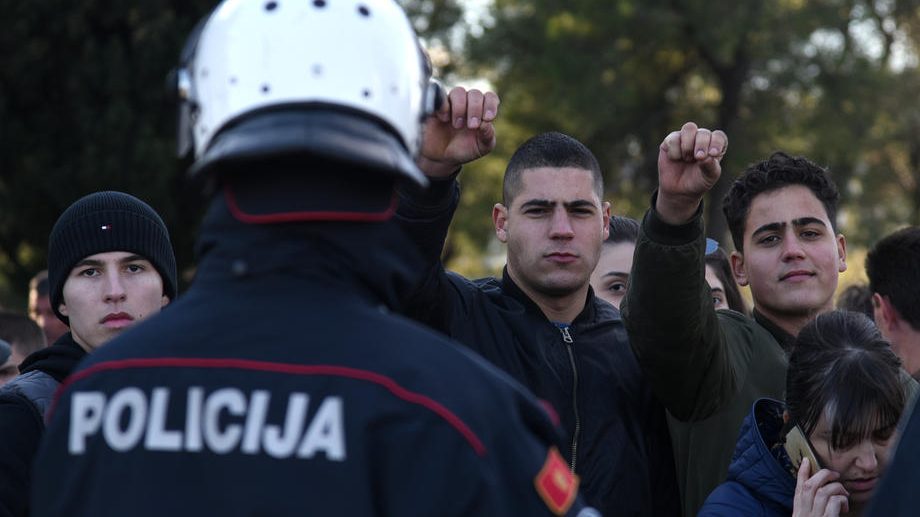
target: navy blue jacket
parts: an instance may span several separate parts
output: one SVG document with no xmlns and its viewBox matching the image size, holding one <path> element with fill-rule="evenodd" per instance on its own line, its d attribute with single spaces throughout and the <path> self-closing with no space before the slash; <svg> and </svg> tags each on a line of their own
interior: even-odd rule
<svg viewBox="0 0 920 517">
<path fill-rule="evenodd" d="M 501 278 L 470 280 L 445 271 L 439 259 L 449 224 L 460 197 L 457 181 L 433 181 L 427 193 L 403 192 L 396 218 L 426 257 L 427 276 L 410 301 L 408 314 L 464 344 L 509 374 L 554 408 L 570 441 L 564 456 L 582 480 L 586 501 L 606 515 L 680 515 L 680 503 L 670 438 L 664 408 L 654 397 L 628 342 L 618 310 L 589 291 L 584 309 L 565 331 L 560 330 L 506 274 Z"/>
<path fill-rule="evenodd" d="M 156 515 L 350 515 L 552 515 L 551 507 L 572 516 L 583 508 L 558 450 L 559 436 L 543 408 L 505 375 L 426 328 L 389 312 L 411 278 L 412 263 L 387 253 L 413 247 L 401 245 L 399 231 L 387 224 L 332 223 L 251 227 L 234 222 L 218 200 L 206 219 L 198 277 L 188 292 L 159 315 L 134 327 L 91 356 L 71 378 L 57 404 L 35 467 L 34 515 Z"/>
<path fill-rule="evenodd" d="M 720 485 L 710 494 L 698 515 L 702 517 L 729 516 L 766 516 L 787 517 L 792 514 L 796 480 L 784 466 L 789 460 L 782 445 L 778 445 L 783 424 L 782 414 L 784 407 L 781 402 L 764 398 L 755 402 L 749 416 L 745 418 L 728 474 L 728 480 Z"/>
</svg>

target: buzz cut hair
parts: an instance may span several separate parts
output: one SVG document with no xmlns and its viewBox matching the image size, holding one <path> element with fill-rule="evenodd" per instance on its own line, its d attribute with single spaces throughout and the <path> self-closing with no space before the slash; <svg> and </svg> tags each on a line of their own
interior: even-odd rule
<svg viewBox="0 0 920 517">
<path fill-rule="evenodd" d="M 920 292 L 917 288 L 920 277 L 920 227 L 912 226 L 897 231 L 884 237 L 869 250 L 865 263 L 865 268 L 869 281 L 870 298 L 873 292 L 888 297 L 893 306 L 914 330 L 920 330 Z"/>
<path fill-rule="evenodd" d="M 43 348 L 47 345 L 44 333 L 40 327 L 30 318 L 26 315 L 11 311 L 0 311 L 0 339 L 6 341 L 24 357 L 29 355 L 34 352 Z"/>
<path fill-rule="evenodd" d="M 583 144 L 573 137 L 557 132 L 548 132 L 534 136 L 522 144 L 511 157 L 506 168 L 503 182 L 502 201 L 505 206 L 509 206 L 522 188 L 522 176 L 525 171 L 540 168 L 571 168 L 589 171 L 592 176 L 594 189 L 599 199 L 603 198 L 604 191 L 603 178 L 599 164 L 593 153 Z"/>
</svg>

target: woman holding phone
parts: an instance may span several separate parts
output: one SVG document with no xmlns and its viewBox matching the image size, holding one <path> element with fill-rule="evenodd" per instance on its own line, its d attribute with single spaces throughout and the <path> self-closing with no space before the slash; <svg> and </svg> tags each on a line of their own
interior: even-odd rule
<svg viewBox="0 0 920 517">
<path fill-rule="evenodd" d="M 726 482 L 712 492 L 700 512 L 701 516 L 754 515 L 767 516 L 808 516 L 861 515 L 885 470 L 894 442 L 894 434 L 908 396 L 910 378 L 901 372 L 900 363 L 871 320 L 860 313 L 835 311 L 820 315 L 801 331 L 791 352 L 787 374 L 786 403 L 768 399 L 758 400 L 745 420 Z"/>
</svg>

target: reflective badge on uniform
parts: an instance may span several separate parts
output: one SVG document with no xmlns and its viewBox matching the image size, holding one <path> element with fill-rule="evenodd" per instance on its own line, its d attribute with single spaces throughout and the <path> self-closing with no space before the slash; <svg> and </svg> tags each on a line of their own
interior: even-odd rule
<svg viewBox="0 0 920 517">
<path fill-rule="evenodd" d="M 571 506 L 575 499 L 579 482 L 578 477 L 572 473 L 556 447 L 552 447 L 549 451 L 544 464 L 534 481 L 537 491 L 550 509 L 557 515 L 564 515 Z"/>
</svg>

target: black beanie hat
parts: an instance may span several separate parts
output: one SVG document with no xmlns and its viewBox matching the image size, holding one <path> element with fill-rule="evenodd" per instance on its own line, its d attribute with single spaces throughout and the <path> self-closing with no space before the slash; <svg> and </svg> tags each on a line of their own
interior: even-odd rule
<svg viewBox="0 0 920 517">
<path fill-rule="evenodd" d="M 63 212 L 55 224 L 49 237 L 48 264 L 49 291 L 51 306 L 58 318 L 69 325 L 69 319 L 59 312 L 64 284 L 74 266 L 83 259 L 94 254 L 117 251 L 135 253 L 150 261 L 161 277 L 165 294 L 171 301 L 175 298 L 177 290 L 177 271 L 175 258 L 166 226 L 157 213 L 143 201 L 131 195 L 114 191 L 104 191 L 87 195 L 75 202 Z"/>
</svg>

